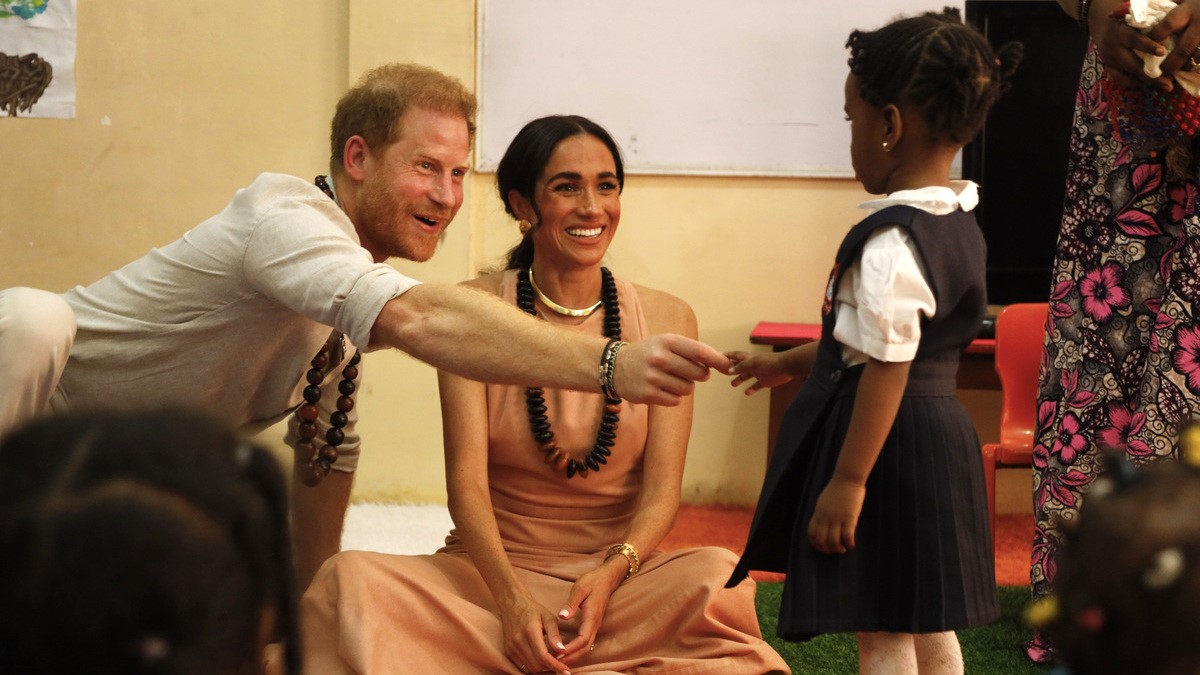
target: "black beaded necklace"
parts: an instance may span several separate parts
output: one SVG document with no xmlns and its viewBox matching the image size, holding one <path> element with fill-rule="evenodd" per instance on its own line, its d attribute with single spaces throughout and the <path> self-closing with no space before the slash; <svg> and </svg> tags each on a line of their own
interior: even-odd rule
<svg viewBox="0 0 1200 675">
<path fill-rule="evenodd" d="M 589 471 L 599 471 L 601 465 L 606 463 L 615 439 L 622 399 L 606 396 L 604 408 L 593 448 L 582 460 L 573 459 L 558 445 L 546 414 L 547 409 L 542 387 L 527 387 L 526 392 L 526 403 L 532 434 L 541 451 L 545 454 L 544 462 L 555 466 L 555 470 L 564 471 L 569 480 L 577 474 L 586 479 Z M 611 339 L 620 339 L 621 331 L 617 291 L 614 279 L 608 269 L 602 267 L 601 298 L 605 313 L 604 326 L 604 335 Z M 534 317 L 538 315 L 535 305 L 535 294 L 530 281 L 529 268 L 518 270 L 517 291 L 517 306 Z"/>
</svg>

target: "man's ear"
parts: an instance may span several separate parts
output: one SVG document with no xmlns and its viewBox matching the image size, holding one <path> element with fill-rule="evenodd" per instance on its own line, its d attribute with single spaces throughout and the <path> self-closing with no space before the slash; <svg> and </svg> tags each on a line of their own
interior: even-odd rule
<svg viewBox="0 0 1200 675">
<path fill-rule="evenodd" d="M 343 150 L 343 167 L 348 177 L 357 182 L 361 182 L 365 178 L 366 170 L 366 165 L 370 156 L 370 149 L 363 137 L 359 135 L 352 135 L 345 143 Z"/>
</svg>

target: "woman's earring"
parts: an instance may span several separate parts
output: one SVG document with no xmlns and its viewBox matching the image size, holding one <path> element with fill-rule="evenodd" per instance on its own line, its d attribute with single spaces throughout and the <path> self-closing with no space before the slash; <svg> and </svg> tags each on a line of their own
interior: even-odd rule
<svg viewBox="0 0 1200 675">
<path fill-rule="evenodd" d="M 890 147 L 888 141 L 887 142 L 886 140 L 882 142 L 882 148 L 884 152 L 890 152 Z"/>
<path fill-rule="evenodd" d="M 523 219 L 518 222 L 519 231 L 523 236 L 531 230 L 533 226 L 531 222 L 527 220 Z"/>
</svg>

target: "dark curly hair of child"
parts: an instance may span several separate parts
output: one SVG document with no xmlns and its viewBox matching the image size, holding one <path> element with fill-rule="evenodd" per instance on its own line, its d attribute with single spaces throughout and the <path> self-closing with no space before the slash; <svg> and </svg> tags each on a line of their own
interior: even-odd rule
<svg viewBox="0 0 1200 675">
<path fill-rule="evenodd" d="M 1108 457 L 1109 468 L 1092 484 L 1074 524 L 1067 529 L 1059 560 L 1051 618 L 1043 624 L 1051 636 L 1058 656 L 1075 675 L 1142 673 L 1152 675 L 1200 672 L 1200 516 L 1200 470 L 1193 461 L 1158 462 L 1138 468 L 1122 458 Z"/>
<path fill-rule="evenodd" d="M 161 673 L 206 675 L 262 672 L 264 645 L 280 640 L 287 673 L 300 673 L 296 604 L 289 536 L 286 485 L 275 457 L 207 417 L 181 410 L 168 409 L 130 413 L 84 412 L 42 419 L 15 431 L 0 443 L 0 636 L 0 673 Z"/>
<path fill-rule="evenodd" d="M 1022 59 L 1024 47 L 1018 42 L 1007 43 L 994 51 L 979 31 L 963 23 L 958 8 L 947 7 L 941 13 L 929 12 L 896 21 L 874 31 L 853 30 L 846 44 L 850 51 L 849 68 L 858 77 L 862 99 L 876 108 L 890 104 L 915 108 L 929 129 L 932 140 L 963 144 L 971 140 L 981 128 L 991 107 L 1009 85 L 1009 80 Z"/>
</svg>

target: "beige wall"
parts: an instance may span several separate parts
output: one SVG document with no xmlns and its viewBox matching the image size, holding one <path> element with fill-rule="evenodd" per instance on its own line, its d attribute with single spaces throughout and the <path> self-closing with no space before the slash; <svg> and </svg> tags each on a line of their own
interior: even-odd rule
<svg viewBox="0 0 1200 675">
<path fill-rule="evenodd" d="M 79 0 L 76 120 L 0 119 L 0 148 L 6 168 L 0 199 L 0 231 L 5 246 L 0 286 L 31 285 L 59 291 L 92 280 L 178 235 L 223 207 L 235 190 L 264 170 L 307 176 L 323 173 L 328 160 L 327 123 L 339 95 L 363 70 L 388 61 L 419 61 L 474 83 L 475 0 L 321 0 L 185 3 L 147 3 L 128 0 Z M 608 255 L 615 272 L 690 300 L 698 316 L 702 339 L 722 349 L 748 349 L 747 335 L 758 320 L 816 321 L 826 274 L 841 234 L 859 217 L 854 205 L 865 195 L 853 180 L 631 176 L 627 182 L 621 231 Z M 357 499 L 444 501 L 444 479 L 434 370 L 400 353 L 376 352 L 367 357 L 367 380 L 360 399 L 365 447 L 354 495 Z M 685 500 L 696 502 L 753 503 L 764 468 L 767 396 L 745 398 L 720 377 L 697 389 L 695 423 L 685 477 Z M 476 175 L 467 186 L 467 201 L 433 261 L 420 265 L 399 261 L 396 266 L 426 281 L 454 282 L 495 261 L 517 235 L 495 196 L 491 175 Z M 983 395 L 982 406 L 989 410 L 995 397 Z"/>
</svg>

